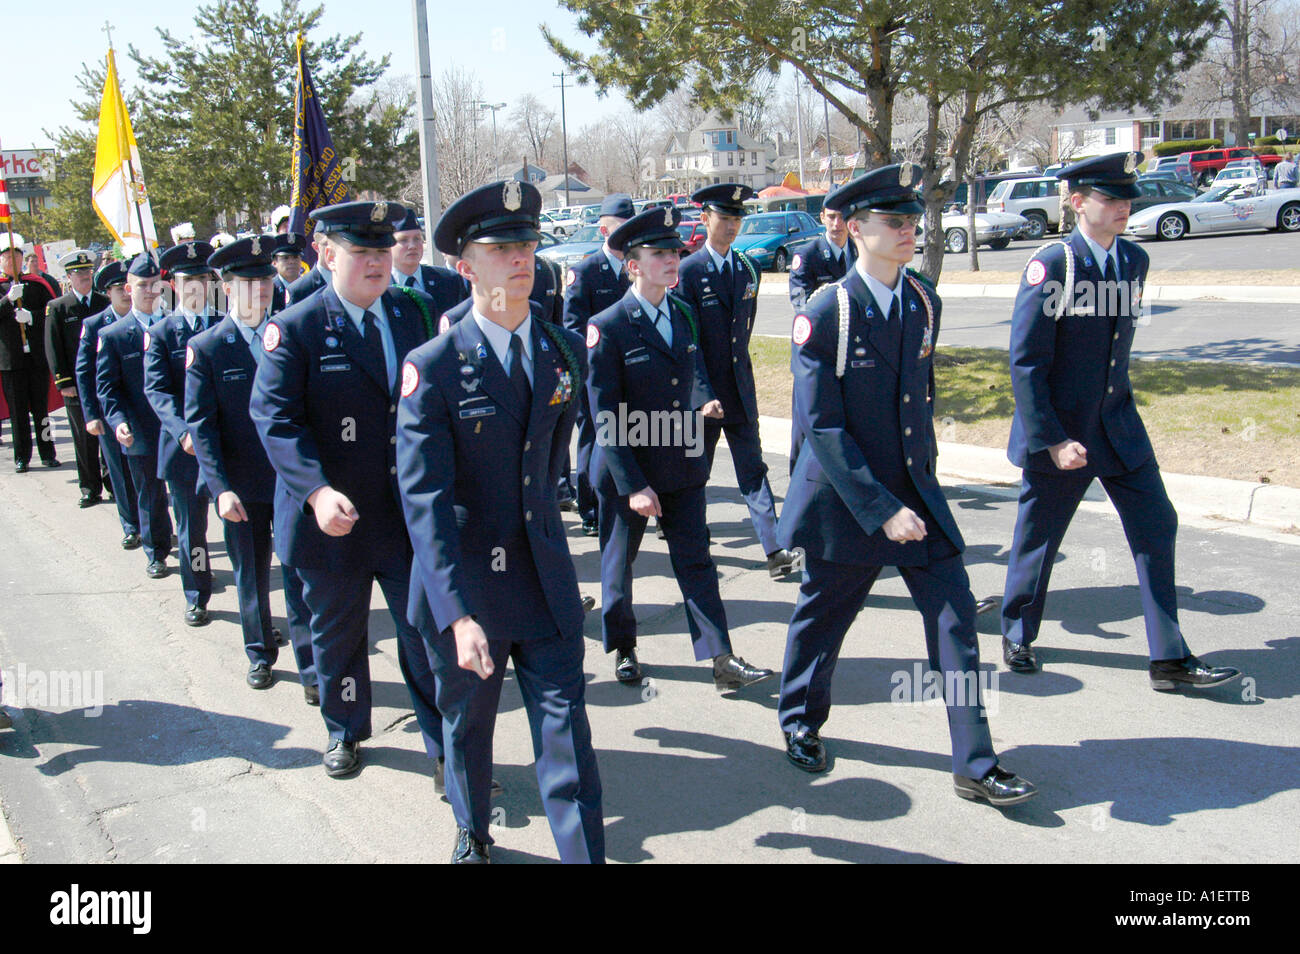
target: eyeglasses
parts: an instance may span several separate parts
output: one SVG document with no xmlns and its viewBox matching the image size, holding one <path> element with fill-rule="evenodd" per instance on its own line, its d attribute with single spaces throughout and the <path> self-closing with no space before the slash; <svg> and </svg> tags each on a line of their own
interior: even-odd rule
<svg viewBox="0 0 1300 954">
<path fill-rule="evenodd" d="M 896 231 L 906 229 L 914 233 L 921 220 L 921 215 L 911 215 L 901 216 L 872 213 L 875 220 L 883 225 L 888 229 Z"/>
</svg>

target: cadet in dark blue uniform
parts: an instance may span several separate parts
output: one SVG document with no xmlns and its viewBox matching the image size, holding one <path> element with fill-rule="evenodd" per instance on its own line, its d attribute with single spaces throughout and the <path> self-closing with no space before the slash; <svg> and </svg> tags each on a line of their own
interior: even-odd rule
<svg viewBox="0 0 1300 954">
<path fill-rule="evenodd" d="M 920 173 L 911 163 L 886 166 L 828 193 L 826 205 L 844 214 L 860 257 L 845 279 L 823 289 L 795 319 L 793 327 L 794 424 L 800 447 L 779 525 L 782 542 L 803 547 L 807 556 L 799 598 L 791 618 L 778 713 L 791 763 L 811 773 L 827 768 L 826 748 L 818 735 L 830 712 L 832 678 L 844 638 L 884 565 L 897 567 L 923 617 L 929 666 L 941 676 L 953 749 L 953 780 L 958 796 L 1009 806 L 1034 795 L 1033 785 L 999 768 L 981 698 L 975 603 L 961 556 L 964 544 L 935 475 L 936 444 L 933 427 L 933 350 L 940 319 L 940 303 L 933 287 L 903 267 L 913 256 L 916 223 L 925 208 L 911 186 Z M 913 701 L 925 698 L 917 685 Z"/>
<path fill-rule="evenodd" d="M 322 261 L 321 252 L 321 245 L 318 232 L 311 240 L 317 256 L 315 264 L 305 273 L 296 280 L 289 284 L 288 291 L 290 304 L 295 304 L 304 300 L 322 288 L 330 284 L 331 278 L 328 266 Z"/>
<path fill-rule="evenodd" d="M 616 652 L 615 673 L 619 682 L 636 683 L 641 674 L 636 654 L 636 620 L 632 605 L 632 568 L 650 516 L 658 516 L 684 602 L 696 660 L 712 658 L 715 684 L 720 691 L 745 687 L 775 674 L 752 666 L 733 653 L 715 567 L 710 555 L 705 520 L 705 485 L 709 476 L 700 415 L 718 417 L 723 412 L 711 389 L 698 343 L 696 319 L 687 305 L 667 292 L 677 279 L 681 240 L 676 230 L 681 215 L 674 209 L 658 207 L 631 218 L 609 236 L 610 248 L 623 254 L 632 285 L 622 299 L 591 318 L 587 330 L 589 402 L 597 432 L 590 473 L 599 498 L 599 525 L 602 560 L 602 633 L 606 652 Z"/>
<path fill-rule="evenodd" d="M 749 344 L 757 307 L 760 277 L 757 269 L 744 255 L 731 249 L 745 211 L 742 202 L 755 194 L 751 187 L 730 183 L 707 186 L 693 193 L 692 200 L 701 204 L 708 237 L 703 247 L 682 260 L 676 292 L 694 311 L 699 329 L 700 345 L 712 390 L 722 405 L 723 417 L 704 421 L 706 454 L 710 473 L 719 437 L 725 431 L 740 490 L 744 497 L 772 578 L 800 569 L 800 556 L 779 546 L 776 533 L 777 514 L 759 439 L 759 419 Z"/>
<path fill-rule="evenodd" d="M 855 244 L 849 241 L 846 222 L 838 211 L 824 207 L 819 217 L 826 231 L 803 252 L 795 256 L 791 263 L 789 275 L 789 297 L 796 310 L 802 310 L 815 291 L 824 285 L 839 280 L 856 260 L 857 252 Z"/>
<path fill-rule="evenodd" d="M 623 268 L 622 254 L 612 251 L 607 238 L 616 228 L 636 214 L 631 198 L 624 194 L 611 194 L 602 201 L 598 225 L 603 236 L 607 237 L 604 246 L 568 269 L 563 308 L 563 326 L 585 339 L 589 318 L 620 300 L 631 284 Z M 598 536 L 598 500 L 590 479 L 590 462 L 595 440 L 595 431 L 584 386 L 579 400 L 576 498 L 584 535 Z"/>
<path fill-rule="evenodd" d="M 301 257 L 305 244 L 303 236 L 298 233 L 285 231 L 276 235 L 272 262 L 275 272 L 273 282 L 270 314 L 276 314 L 288 307 L 291 302 L 289 288 L 302 274 L 302 262 Z"/>
<path fill-rule="evenodd" d="M 271 622 L 270 581 L 275 473 L 259 441 L 248 410 L 257 366 L 263 360 L 262 343 L 271 296 L 273 268 L 270 237 L 245 238 L 222 248 L 208 259 L 209 266 L 221 273 L 229 313 L 219 324 L 189 340 L 186 354 L 185 417 L 202 477 L 222 519 L 227 552 L 233 564 L 245 650 L 250 667 L 245 681 L 254 689 L 268 688 L 274 679 L 271 668 L 278 657 L 278 635 Z M 301 599 L 302 584 L 295 570 L 282 563 L 291 638 L 305 696 L 310 704 L 320 704 L 307 613 L 293 611 Z"/>
<path fill-rule="evenodd" d="M 121 447 L 113 433 L 107 428 L 98 395 L 96 380 L 100 330 L 131 314 L 131 301 L 126 285 L 127 266 L 120 262 L 112 262 L 97 270 L 95 277 L 95 288 L 108 298 L 109 305 L 98 314 L 83 321 L 76 361 L 76 382 L 88 433 L 97 436 L 109 478 L 109 483 L 124 535 L 122 549 L 132 550 L 140 547 L 137 495 Z"/>
<path fill-rule="evenodd" d="M 84 509 L 101 503 L 105 474 L 101 466 L 101 456 L 97 436 L 88 432 L 76 384 L 76 359 L 84 321 L 108 308 L 108 298 L 93 289 L 94 254 L 84 249 L 76 249 L 59 258 L 72 289 L 47 305 L 45 328 L 45 354 L 56 385 L 62 395 L 73 440 L 80 493 L 80 507 Z"/>
<path fill-rule="evenodd" d="M 170 552 L 172 531 L 164 483 L 158 476 L 160 423 L 145 393 L 144 350 L 149 327 L 162 316 L 157 312 L 160 297 L 159 266 L 148 250 L 137 255 L 128 268 L 127 283 L 132 303 L 130 315 L 99 330 L 96 382 L 98 396 L 106 422 L 122 448 L 136 493 L 138 521 L 148 564 L 146 572 L 153 579 L 167 574 L 166 558 Z"/>
<path fill-rule="evenodd" d="M 396 626 L 399 660 L 429 757 L 442 757 L 442 725 L 434 701 L 435 691 L 425 644 L 406 619 L 411 555 L 399 499 L 395 453 L 398 372 L 408 351 L 425 340 L 426 331 L 411 302 L 389 290 L 394 227 L 406 212 L 400 206 L 381 201 L 342 203 L 316 211 L 318 246 L 332 276 L 331 284 L 268 321 L 263 341 L 265 354 L 255 376 L 250 413 L 278 478 L 276 512 L 285 515 L 284 533 L 277 521 L 277 550 L 303 579 L 321 696 L 321 709 L 331 740 L 322 762 L 331 778 L 350 774 L 360 767 L 357 744 L 371 735 L 371 693 L 368 658 L 368 621 L 372 585 L 379 583 Z"/>
<path fill-rule="evenodd" d="M 207 242 L 190 241 L 170 248 L 160 257 L 159 266 L 172 283 L 176 305 L 172 314 L 152 324 L 145 340 L 144 371 L 144 391 L 161 424 L 158 453 L 158 477 L 165 481 L 169 490 L 178 540 L 180 574 L 187 605 L 184 622 L 193 627 L 206 625 L 210 619 L 207 608 L 211 593 L 212 579 L 206 536 L 210 498 L 201 480 L 192 440 L 185 423 L 185 365 L 187 341 L 214 323 L 210 298 L 213 286 L 207 260 L 214 250 Z"/>
<path fill-rule="evenodd" d="M 1041 248 L 1026 266 L 1013 313 L 1010 347 L 1011 372 L 1016 404 L 1007 456 L 1023 470 L 1019 512 L 1010 554 L 1002 611 L 1003 659 L 1014 672 L 1033 672 L 1038 666 L 1032 647 L 1040 626 L 1054 558 L 1074 512 L 1094 477 L 1099 478 L 1119 513 L 1136 564 L 1150 654 L 1149 677 L 1156 690 L 1217 685 L 1241 675 L 1234 667 L 1210 667 L 1189 652 L 1178 623 L 1173 560 L 1178 515 L 1166 495 L 1152 448 L 1136 406 L 1129 378 L 1129 354 L 1140 311 L 1140 296 L 1149 263 L 1146 251 L 1119 236 L 1126 226 L 1132 199 L 1140 195 L 1135 176 L 1142 154 L 1118 153 L 1072 164 L 1057 173 L 1068 185 L 1078 224 L 1068 238 Z"/>
<path fill-rule="evenodd" d="M 540 793 L 562 862 L 604 862 L 601 788 L 585 706 L 583 611 L 554 489 L 566 453 L 585 371 L 580 338 L 544 321 L 529 297 L 541 199 L 534 186 L 509 179 L 475 189 L 447 208 L 434 233 L 438 249 L 460 256 L 457 269 L 473 284 L 470 317 L 411 353 L 403 370 L 397 450 L 404 511 L 415 550 L 409 615 L 432 649 L 447 748 L 446 788 L 459 827 L 452 863 L 481 863 L 489 861 L 489 800 L 493 732 L 506 662 L 511 658 L 531 727 Z"/>
<path fill-rule="evenodd" d="M 422 292 L 432 298 L 431 313 L 432 322 L 436 329 L 437 319 L 450 309 L 469 297 L 469 287 L 465 280 L 452 269 L 424 264 L 423 259 L 426 244 L 425 235 L 414 210 L 408 209 L 394 236 L 396 243 L 393 252 L 392 284 Z"/>
</svg>

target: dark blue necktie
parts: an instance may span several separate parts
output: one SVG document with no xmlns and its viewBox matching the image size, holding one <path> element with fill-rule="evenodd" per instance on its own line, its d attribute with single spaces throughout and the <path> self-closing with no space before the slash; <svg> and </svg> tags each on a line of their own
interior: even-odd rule
<svg viewBox="0 0 1300 954">
<path fill-rule="evenodd" d="M 510 365 L 509 377 L 511 384 L 522 407 L 526 408 L 530 407 L 532 398 L 532 390 L 523 363 L 523 357 L 522 340 L 517 333 L 512 333 L 509 349 Z"/>
</svg>

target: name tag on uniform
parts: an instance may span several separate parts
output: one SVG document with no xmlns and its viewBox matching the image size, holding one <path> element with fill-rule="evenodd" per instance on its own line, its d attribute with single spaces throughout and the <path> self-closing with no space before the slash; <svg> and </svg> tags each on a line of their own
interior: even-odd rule
<svg viewBox="0 0 1300 954">
<path fill-rule="evenodd" d="M 185 348 L 170 351 L 171 358 L 184 358 L 185 354 Z"/>
<path fill-rule="evenodd" d="M 327 355 L 321 357 L 319 365 L 321 372 L 327 372 L 350 371 L 352 367 L 351 363 L 342 355 Z"/>
<path fill-rule="evenodd" d="M 463 408 L 459 410 L 459 417 L 462 419 L 470 419 L 493 415 L 497 412 L 495 405 L 486 405 L 484 406 L 469 408 Z"/>
<path fill-rule="evenodd" d="M 222 374 L 222 382 L 228 382 L 246 380 L 248 376 L 247 370 L 237 368 L 224 370 Z"/>
<path fill-rule="evenodd" d="M 647 361 L 651 358 L 647 352 L 633 357 L 625 357 L 625 365 L 631 365 Z"/>
<path fill-rule="evenodd" d="M 851 368 L 875 368 L 875 361 L 872 359 L 866 359 L 864 360 L 853 360 L 850 365 Z"/>
</svg>

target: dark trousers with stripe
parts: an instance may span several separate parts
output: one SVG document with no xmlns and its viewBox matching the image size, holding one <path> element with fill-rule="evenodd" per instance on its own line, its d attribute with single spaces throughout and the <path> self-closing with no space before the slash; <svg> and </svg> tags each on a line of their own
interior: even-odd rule
<svg viewBox="0 0 1300 954">
<path fill-rule="evenodd" d="M 101 467 L 100 445 L 98 439 L 86 431 L 84 416 L 79 398 L 65 396 L 65 408 L 71 433 L 78 475 L 78 482 L 81 493 L 93 497 L 101 497 L 104 489 L 103 473 Z"/>
<path fill-rule="evenodd" d="M 168 511 L 167 497 L 164 482 L 157 477 L 157 458 L 155 452 L 143 455 L 123 454 L 129 468 L 132 483 L 135 489 L 140 533 L 147 558 L 150 562 L 165 560 L 171 550 L 172 523 Z"/>
<path fill-rule="evenodd" d="M 166 481 L 171 498 L 178 542 L 179 568 L 187 604 L 206 607 L 211 596 L 212 578 L 207 540 L 208 514 L 210 499 L 206 493 L 198 492 L 189 481 Z"/>
<path fill-rule="evenodd" d="M 704 418 L 705 448 L 711 474 L 716 449 L 720 436 L 725 432 L 735 471 L 739 489 L 744 497 L 757 536 L 765 554 L 769 555 L 780 548 L 776 532 L 777 516 L 774 496 L 767 478 L 768 467 L 763 460 L 757 422 L 721 423 L 716 419 Z"/>
<path fill-rule="evenodd" d="M 138 511 L 138 496 L 127 464 L 120 445 L 111 431 L 97 437 L 113 494 L 115 504 L 124 534 L 140 533 L 140 526 Z"/>
</svg>

